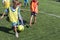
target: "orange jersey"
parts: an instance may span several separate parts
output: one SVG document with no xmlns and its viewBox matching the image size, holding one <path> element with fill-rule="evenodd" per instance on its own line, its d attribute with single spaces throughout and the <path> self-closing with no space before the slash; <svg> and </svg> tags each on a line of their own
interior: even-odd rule
<svg viewBox="0 0 60 40">
<path fill-rule="evenodd" d="M 35 12 L 38 13 L 38 2 L 34 2 L 32 1 L 30 5 L 31 12 Z"/>
</svg>

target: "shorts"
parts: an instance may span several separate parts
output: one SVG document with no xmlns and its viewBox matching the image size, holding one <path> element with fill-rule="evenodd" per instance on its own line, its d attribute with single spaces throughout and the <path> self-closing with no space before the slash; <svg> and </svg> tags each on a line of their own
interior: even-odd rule
<svg viewBox="0 0 60 40">
<path fill-rule="evenodd" d="M 12 23 L 12 27 L 16 27 L 14 26 L 18 27 L 18 25 L 22 24 L 18 21 L 19 22 L 14 22 Z"/>
<path fill-rule="evenodd" d="M 28 0 L 24 0 L 24 3 L 28 3 Z"/>
<path fill-rule="evenodd" d="M 15 26 L 17 27 L 18 23 L 14 22 L 12 23 L 12 27 L 16 27 Z"/>
<path fill-rule="evenodd" d="M 38 13 L 32 12 L 31 11 L 31 15 L 36 16 L 37 14 Z"/>
</svg>

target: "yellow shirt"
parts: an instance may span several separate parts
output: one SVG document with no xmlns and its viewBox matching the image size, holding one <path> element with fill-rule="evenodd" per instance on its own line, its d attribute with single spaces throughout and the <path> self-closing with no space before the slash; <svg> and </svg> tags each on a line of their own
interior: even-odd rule
<svg viewBox="0 0 60 40">
<path fill-rule="evenodd" d="M 10 6 L 10 0 L 3 0 L 4 8 L 9 8 Z"/>
<path fill-rule="evenodd" d="M 17 13 L 18 8 L 18 6 L 15 11 L 12 11 L 10 7 L 9 10 L 9 14 L 8 15 L 11 22 L 16 22 L 17 24 L 18 18 L 18 11 Z"/>
</svg>

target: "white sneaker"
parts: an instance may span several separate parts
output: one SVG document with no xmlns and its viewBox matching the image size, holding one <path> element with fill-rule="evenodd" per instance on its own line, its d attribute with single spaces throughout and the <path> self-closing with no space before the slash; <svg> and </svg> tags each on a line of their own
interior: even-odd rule
<svg viewBox="0 0 60 40">
<path fill-rule="evenodd" d="M 19 37 L 17 31 L 16 34 L 15 34 L 17 38 Z"/>
</svg>

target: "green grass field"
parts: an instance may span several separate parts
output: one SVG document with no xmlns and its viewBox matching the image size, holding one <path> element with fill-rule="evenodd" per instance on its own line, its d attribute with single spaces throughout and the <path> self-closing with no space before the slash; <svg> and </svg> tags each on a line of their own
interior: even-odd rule
<svg viewBox="0 0 60 40">
<path fill-rule="evenodd" d="M 33 25 L 31 25 L 33 26 L 29 28 L 25 27 L 25 30 L 23 32 L 19 33 L 19 38 L 17 39 L 15 36 L 13 31 L 9 29 L 11 29 L 11 23 L 6 20 L 6 16 L 2 19 L 0 21 L 0 40 L 56 40 L 60 40 L 60 2 L 56 2 L 56 0 L 38 0 L 39 2 L 39 14 L 37 16 L 37 23 Z M 21 8 L 28 10 L 20 13 L 22 14 L 24 20 L 28 22 L 26 24 L 30 23 L 29 22 L 30 16 L 30 12 L 28 11 L 29 9 L 29 7 L 25 8 L 23 7 Z M 3 0 L 0 0 L 0 17 L 3 11 L 2 5 L 1 1 Z M 23 0 L 19 0 L 22 2 L 23 2 Z M 30 1 L 31 0 L 29 0 L 29 1 Z"/>
</svg>

